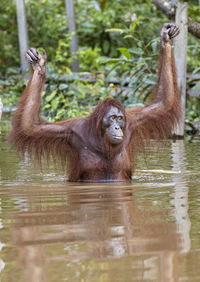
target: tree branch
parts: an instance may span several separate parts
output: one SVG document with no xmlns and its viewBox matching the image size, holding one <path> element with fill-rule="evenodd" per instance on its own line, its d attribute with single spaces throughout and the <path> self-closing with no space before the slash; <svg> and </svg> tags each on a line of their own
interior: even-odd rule
<svg viewBox="0 0 200 282">
<path fill-rule="evenodd" d="M 168 2 L 164 0 L 153 0 L 151 1 L 155 4 L 157 8 L 163 12 L 170 18 L 172 18 L 175 14 L 175 10 L 170 3 L 171 2 Z"/>
<path fill-rule="evenodd" d="M 188 17 L 188 28 L 189 32 L 193 34 L 195 36 L 199 38 L 200 38 L 200 24 L 194 21 L 192 18 Z"/>
<path fill-rule="evenodd" d="M 175 9 L 173 5 L 172 7 L 171 1 L 169 2 L 165 0 L 152 0 L 152 1 L 156 6 L 158 9 L 162 11 L 170 18 L 174 17 L 175 13 Z M 195 22 L 192 18 L 188 17 L 188 31 L 192 34 L 198 38 L 200 38 L 200 23 Z M 175 3 L 177 1 L 172 1 L 173 4 L 173 2 Z"/>
</svg>

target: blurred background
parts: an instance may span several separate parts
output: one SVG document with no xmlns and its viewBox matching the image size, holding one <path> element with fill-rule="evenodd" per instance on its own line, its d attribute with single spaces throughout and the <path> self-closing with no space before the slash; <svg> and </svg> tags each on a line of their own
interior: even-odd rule
<svg viewBox="0 0 200 282">
<path fill-rule="evenodd" d="M 111 96 L 118 98 L 127 107 L 142 105 L 150 98 L 156 83 L 158 66 L 159 34 L 164 22 L 174 21 L 174 17 L 177 3 L 183 1 L 155 0 L 137 0 L 133 1 L 125 0 L 56 0 L 1 0 L 0 13 L 0 89 L 1 97 L 4 107 L 4 112 L 11 112 L 15 107 L 18 99 L 26 85 L 28 75 L 23 61 L 24 55 L 23 47 L 33 47 L 46 50 L 48 58 L 46 87 L 43 95 L 42 114 L 51 121 L 79 115 L 87 115 L 99 100 Z M 189 0 L 188 5 L 188 27 L 187 58 L 186 117 L 187 123 L 185 129 L 187 133 L 194 133 L 199 129 L 200 111 L 200 45 L 199 41 L 200 35 L 200 4 L 198 0 Z M 25 37 L 25 44 L 20 46 L 20 36 Z M 24 19 L 24 24 L 20 23 L 20 19 Z M 22 52 L 20 62 L 20 47 Z M 74 14 L 70 11 L 70 6 L 73 10 Z"/>
</svg>

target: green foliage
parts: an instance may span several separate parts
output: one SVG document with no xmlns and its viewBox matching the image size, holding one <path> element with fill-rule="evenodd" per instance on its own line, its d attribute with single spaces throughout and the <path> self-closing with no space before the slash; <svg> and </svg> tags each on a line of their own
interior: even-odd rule
<svg viewBox="0 0 200 282">
<path fill-rule="evenodd" d="M 1 97 L 4 107 L 4 111 L 11 111 L 16 104 L 16 102 L 24 90 L 26 86 L 26 84 L 24 78 L 20 75 L 18 75 L 18 70 L 15 68 L 8 68 L 7 71 L 8 79 L 4 80 L 0 80 L 0 89 Z"/>
<path fill-rule="evenodd" d="M 119 48 L 121 55 L 118 59 L 111 59 L 107 61 L 113 66 L 109 69 L 107 81 L 113 77 L 117 76 L 120 83 L 121 89 L 117 92 L 118 98 L 126 105 L 124 106 L 130 107 L 138 105 L 142 105 L 152 92 L 155 86 L 156 82 L 156 78 L 155 71 L 158 67 L 157 59 L 159 38 L 155 38 L 146 44 L 138 38 L 134 37 L 135 41 L 133 47 L 129 48 Z M 137 18 L 135 22 L 129 29 L 125 29 L 115 30 L 114 32 L 118 32 L 123 35 L 124 38 L 129 38 L 133 37 L 136 26 L 139 22 L 140 18 Z M 107 31 L 113 33 L 113 29 Z M 126 84 L 128 86 L 125 88 Z"/>
<path fill-rule="evenodd" d="M 92 72 L 96 71 L 100 71 L 102 68 L 102 64 L 104 61 L 104 60 L 101 56 L 101 49 L 97 47 L 94 48 L 94 49 L 90 47 L 82 47 L 84 48 L 80 48 L 78 52 L 78 56 L 80 61 L 80 67 L 81 71 L 85 72 L 92 71 Z"/>
<path fill-rule="evenodd" d="M 200 7 L 199 2 L 198 0 L 194 0 L 192 4 L 191 1 L 192 0 L 190 0 L 188 4 L 188 14 L 191 18 L 192 16 L 192 19 L 198 22 L 200 21 Z"/>
<path fill-rule="evenodd" d="M 69 47 L 70 47 L 70 39 L 68 35 L 68 38 L 62 39 L 59 40 L 58 45 L 58 46 L 55 51 L 55 56 L 53 64 L 53 68 L 55 68 L 57 69 L 59 74 L 66 73 L 71 73 L 71 71 L 69 67 L 71 63 Z"/>
<path fill-rule="evenodd" d="M 83 45 L 88 45 L 93 47 L 98 46 L 101 50 L 103 56 L 115 57 L 119 55 L 118 48 L 122 47 L 131 48 L 134 43 L 135 38 L 141 40 L 146 44 L 155 37 L 155 34 L 159 34 L 160 27 L 166 18 L 162 13 L 157 10 L 150 0 L 145 1 L 139 0 L 134 1 L 134 4 L 128 0 L 109 1 L 83 0 L 78 0 L 76 10 L 78 15 L 77 20 L 77 25 L 79 41 Z M 134 19 L 138 17 L 140 21 L 135 32 L 134 36 L 123 38 L 118 31 L 129 32 L 130 27 L 134 28 L 138 22 Z M 152 13 L 154 17 L 152 21 Z M 106 32 L 109 30 L 113 32 Z M 88 15 L 93 15 L 89 17 Z"/>
<path fill-rule="evenodd" d="M 199 120 L 200 118 L 200 97 L 191 97 L 186 100 L 186 119 L 192 121 Z"/>
<path fill-rule="evenodd" d="M 128 107 L 139 105 L 151 94 L 156 82 L 155 68 L 157 68 L 158 38 L 156 38 L 144 45 L 144 41 L 136 40 L 135 47 L 129 48 L 118 48 L 122 55 L 116 59 L 104 59 L 99 56 L 100 50 L 97 48 L 93 49 L 83 49 L 78 53 L 80 54 L 81 68 L 86 71 L 89 68 L 95 70 L 101 68 L 101 64 L 104 64 L 105 72 L 92 73 L 93 75 L 85 73 L 77 75 L 73 74 L 66 75 L 58 79 L 59 75 L 59 70 L 56 76 L 55 73 L 55 69 L 49 69 L 49 82 L 44 95 L 44 105 L 42 108 L 45 116 L 50 116 L 50 120 L 58 120 L 64 118 L 82 115 L 87 115 L 100 99 L 103 99 L 111 95 L 116 97 L 120 100 Z M 133 25 L 128 29 L 118 31 L 125 36 L 132 36 L 137 24 Z M 100 60 L 95 60 L 96 58 Z"/>
<path fill-rule="evenodd" d="M 199 63 L 200 53 L 200 45 L 199 40 L 189 33 L 188 39 L 188 43 L 187 62 L 187 68 L 188 72 L 191 72 L 198 67 L 200 67 L 200 61 Z M 193 3 L 191 4 L 191 0 L 188 4 L 188 14 L 191 18 L 197 22 L 200 22 L 200 6 L 198 2 L 199 1 L 192 1 Z"/>
<path fill-rule="evenodd" d="M 54 1 L 52 0 L 44 0 L 40 1 L 34 0 L 25 0 L 26 8 L 27 27 L 28 31 L 29 43 L 29 47 L 40 47 L 46 50 L 48 57 L 48 61 L 53 61 L 55 57 L 56 53 L 55 51 L 58 47 L 60 39 L 66 40 L 66 36 L 68 32 L 66 22 L 66 12 L 64 2 L 63 0 Z M 0 45 L 0 72 L 1 76 L 6 74 L 6 67 L 13 66 L 19 68 L 20 62 L 19 58 L 18 37 L 17 29 L 16 8 L 16 1 L 12 0 L 1 0 L 1 5 L 0 10 L 1 14 L 0 21 L 0 34 L 1 38 Z"/>
<path fill-rule="evenodd" d="M 19 56 L 18 43 L 17 30 L 17 26 L 16 21 L 17 23 L 16 15 L 15 2 L 12 0 L 1 0 L 0 11 L 0 39 L 1 37 L 0 44 L 0 74 L 5 74 L 7 66 L 8 67 L 12 67 L 14 62 L 15 66 L 19 65 L 19 60 L 20 62 Z"/>
<path fill-rule="evenodd" d="M 51 61 L 55 60 L 56 53 L 55 50 L 60 47 L 59 45 L 62 40 L 67 42 L 69 47 L 69 38 L 66 38 L 68 33 L 66 22 L 66 12 L 65 8 L 64 1 L 60 0 L 55 1 L 51 0 L 44 0 L 40 1 L 32 0 L 26 0 L 26 12 L 28 29 L 29 39 L 29 46 L 38 48 L 39 47 L 45 49 L 48 56 L 48 60 Z"/>
<path fill-rule="evenodd" d="M 55 70 L 52 70 L 49 66 L 48 70 L 48 74 L 49 80 L 43 93 L 43 102 L 42 109 L 43 115 L 47 117 L 51 121 L 58 120 L 70 117 L 80 116 L 84 116 L 89 114 L 94 106 L 98 103 L 99 100 L 104 99 L 110 95 L 112 85 L 106 87 L 104 82 L 105 80 L 103 74 L 96 74 L 93 78 L 92 84 L 88 79 L 86 73 L 80 74 L 73 74 L 65 75 L 58 80 L 59 74 L 55 75 Z"/>
<path fill-rule="evenodd" d="M 194 71 L 195 69 L 200 67 L 200 62 L 198 58 L 200 58 L 200 43 L 198 42 L 197 41 L 195 37 L 189 34 L 188 39 L 187 59 L 187 71 L 190 72 Z"/>
</svg>

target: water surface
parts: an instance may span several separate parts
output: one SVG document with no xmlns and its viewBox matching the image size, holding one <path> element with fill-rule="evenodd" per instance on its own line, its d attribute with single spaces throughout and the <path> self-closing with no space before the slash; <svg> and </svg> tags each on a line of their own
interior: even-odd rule
<svg viewBox="0 0 200 282">
<path fill-rule="evenodd" d="M 195 138 L 191 141 L 168 141 L 165 147 L 152 148 L 146 160 L 142 154 L 138 157 L 136 170 L 131 184 L 114 183 L 104 184 L 95 184 L 67 183 L 62 172 L 53 168 L 45 169 L 41 172 L 31 164 L 29 160 L 19 161 L 15 151 L 8 144 L 5 136 L 7 125 L 4 121 L 1 128 L 0 143 L 0 281 L 4 282 L 21 281 L 39 282 L 78 281 L 84 282 L 137 281 L 155 281 L 162 282 L 189 281 L 193 282 L 200 281 L 200 139 Z"/>
</svg>

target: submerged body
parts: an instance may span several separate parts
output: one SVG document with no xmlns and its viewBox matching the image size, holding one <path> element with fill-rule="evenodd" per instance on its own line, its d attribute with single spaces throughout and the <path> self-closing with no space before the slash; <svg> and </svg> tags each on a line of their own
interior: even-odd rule
<svg viewBox="0 0 200 282">
<path fill-rule="evenodd" d="M 107 99 L 100 102 L 90 116 L 83 118 L 76 118 L 64 120 L 60 122 L 50 123 L 44 122 L 40 116 L 40 111 L 41 93 L 44 87 L 46 71 L 45 67 L 46 59 L 46 54 L 41 55 L 36 49 L 30 49 L 27 53 L 27 59 L 33 68 L 33 73 L 26 89 L 20 100 L 19 105 L 13 120 L 13 128 L 10 136 L 19 151 L 23 153 L 27 151 L 39 161 L 43 155 L 48 160 L 51 154 L 54 158 L 59 157 L 64 164 L 68 158 L 69 181 L 99 182 L 122 181 L 130 181 L 132 175 L 135 152 L 147 142 L 151 138 L 163 138 L 170 134 L 175 124 L 178 120 L 180 116 L 180 98 L 178 93 L 175 68 L 171 44 L 171 39 L 179 34 L 179 29 L 173 24 L 165 24 L 161 31 L 160 68 L 159 66 L 158 81 L 154 102 L 144 107 L 125 109 L 121 103 L 114 99 Z"/>
</svg>

